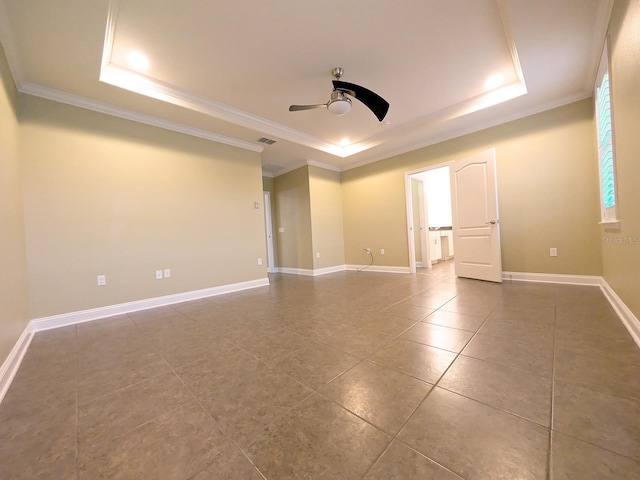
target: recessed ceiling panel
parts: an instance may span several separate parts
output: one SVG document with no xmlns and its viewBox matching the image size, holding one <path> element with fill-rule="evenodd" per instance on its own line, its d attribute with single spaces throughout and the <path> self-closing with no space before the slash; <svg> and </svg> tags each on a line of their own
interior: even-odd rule
<svg viewBox="0 0 640 480">
<path fill-rule="evenodd" d="M 348 168 L 419 148 L 590 96 L 613 2 L 609 0 L 353 0 L 345 1 L 241 0 L 90 0 L 0 0 L 0 39 L 19 91 L 247 148 L 261 148 L 263 162 L 267 169 L 287 168 L 308 160 Z M 332 89 L 331 69 L 337 66 L 345 68 L 343 80 L 372 89 L 391 103 L 385 126 L 357 99 L 348 115 L 337 117 L 322 109 L 289 113 L 289 104 L 327 103 Z M 149 67 L 131 65 L 129 56 L 133 50 L 145 56 Z M 256 142 L 262 135 L 278 141 L 268 146 Z"/>
<path fill-rule="evenodd" d="M 148 59 L 150 68 L 142 73 L 163 84 L 204 99 L 209 99 L 334 144 L 348 138 L 350 142 L 359 142 L 404 125 L 465 103 L 491 90 L 518 80 L 510 48 L 497 6 L 493 0 L 399 1 L 372 0 L 307 2 L 284 0 L 265 2 L 242 0 L 164 2 L 161 9 L 155 0 L 130 0 L 113 4 L 115 24 L 110 63 L 128 68 L 131 52 L 142 52 Z M 391 104 L 388 116 L 392 126 L 383 127 L 365 106 L 356 101 L 349 115 L 336 118 L 323 109 L 292 113 L 288 111 L 289 104 L 314 104 L 328 102 L 332 89 L 331 69 L 337 65 L 345 69 L 343 80 L 361 85 L 378 93 Z M 486 84 L 492 75 L 495 83 Z"/>
</svg>

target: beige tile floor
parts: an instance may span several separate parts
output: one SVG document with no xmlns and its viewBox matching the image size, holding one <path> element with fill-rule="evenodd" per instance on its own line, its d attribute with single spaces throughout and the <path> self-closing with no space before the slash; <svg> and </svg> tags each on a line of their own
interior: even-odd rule
<svg viewBox="0 0 640 480">
<path fill-rule="evenodd" d="M 125 315 L 36 334 L 5 400 L 0 406 L 0 478 L 5 479 L 450 479 L 640 479 L 640 352 L 598 288 L 520 283 L 497 285 L 453 277 L 450 263 L 414 275 L 344 272 L 313 278 L 275 274 L 268 287 Z"/>
</svg>

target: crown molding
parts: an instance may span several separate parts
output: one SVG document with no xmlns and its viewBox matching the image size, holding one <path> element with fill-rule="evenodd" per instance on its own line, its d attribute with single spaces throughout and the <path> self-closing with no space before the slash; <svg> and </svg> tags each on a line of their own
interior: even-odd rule
<svg viewBox="0 0 640 480">
<path fill-rule="evenodd" d="M 251 143 L 220 135 L 207 131 L 191 127 L 178 123 L 161 119 L 153 116 L 141 114 L 100 102 L 34 84 L 25 84 L 18 90 L 23 93 L 82 108 L 148 125 L 228 145 L 260 153 L 263 151 L 263 147 Z"/>
<path fill-rule="evenodd" d="M 327 170 L 333 171 L 336 172 L 340 172 L 343 170 L 339 167 L 334 165 L 331 165 L 326 163 L 313 160 L 307 160 L 306 163 L 309 166 L 313 166 Z"/>
<path fill-rule="evenodd" d="M 342 168 L 343 172 L 361 167 L 423 148 L 491 128 L 557 108 L 588 98 L 592 96 L 591 91 L 581 91 L 577 94 L 564 97 L 527 109 L 519 111 L 518 113 L 496 117 L 492 117 L 471 127 L 463 129 L 455 129 L 449 132 L 395 148 L 361 161 L 352 163 L 347 165 Z"/>
<path fill-rule="evenodd" d="M 274 178 L 286 174 L 290 172 L 306 166 L 313 166 L 324 169 L 340 173 L 343 171 L 340 167 L 317 161 L 311 160 L 305 160 L 307 161 L 300 162 L 290 166 L 285 167 L 270 175 Z"/>
<path fill-rule="evenodd" d="M 347 149 L 286 126 L 246 112 L 223 103 L 199 96 L 111 62 L 111 57 L 116 34 L 120 0 L 110 0 L 109 5 L 99 81 L 130 91 L 182 107 L 249 129 L 259 131 L 271 136 L 286 140 L 342 157 L 352 154 Z"/>
<path fill-rule="evenodd" d="M 172 104 L 249 129 L 263 132 L 268 135 L 331 154 L 341 158 L 346 158 L 371 149 L 383 143 L 387 134 L 381 137 L 377 135 L 346 147 L 331 143 L 300 131 L 230 106 L 198 95 L 132 70 L 122 65 L 112 63 L 111 59 L 117 30 L 118 16 L 121 0 L 110 0 L 108 12 L 100 75 L 100 81 L 143 95 Z M 515 43 L 509 27 L 504 0 L 496 0 L 505 39 L 508 46 L 517 80 L 512 83 L 463 101 L 396 129 L 396 133 L 401 133 L 414 126 L 433 122 L 442 123 L 494 105 L 527 93 Z"/>
</svg>

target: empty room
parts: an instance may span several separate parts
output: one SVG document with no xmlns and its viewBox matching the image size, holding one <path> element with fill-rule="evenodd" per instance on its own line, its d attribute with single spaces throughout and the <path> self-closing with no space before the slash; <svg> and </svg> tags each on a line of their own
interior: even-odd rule
<svg viewBox="0 0 640 480">
<path fill-rule="evenodd" d="M 448 479 L 640 479 L 640 87 L 640 3 L 636 0 L 429 0 L 321 2 L 94 0 L 0 0 L 0 469 L 1 479 Z"/>
</svg>

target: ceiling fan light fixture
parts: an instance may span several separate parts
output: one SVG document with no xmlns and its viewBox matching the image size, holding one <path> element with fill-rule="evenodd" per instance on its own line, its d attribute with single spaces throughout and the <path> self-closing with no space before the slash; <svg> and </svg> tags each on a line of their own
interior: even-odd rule
<svg viewBox="0 0 640 480">
<path fill-rule="evenodd" d="M 351 108 L 351 101 L 347 98 L 343 98 L 343 99 L 332 101 L 327 105 L 328 110 L 333 114 L 337 116 L 342 116 L 349 112 Z"/>
<path fill-rule="evenodd" d="M 351 100 L 343 94 L 343 92 L 336 90 L 334 90 L 331 95 L 331 100 L 327 103 L 327 108 L 331 113 L 337 116 L 342 116 L 349 112 L 351 108 Z"/>
</svg>

